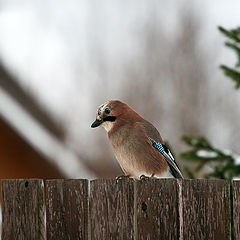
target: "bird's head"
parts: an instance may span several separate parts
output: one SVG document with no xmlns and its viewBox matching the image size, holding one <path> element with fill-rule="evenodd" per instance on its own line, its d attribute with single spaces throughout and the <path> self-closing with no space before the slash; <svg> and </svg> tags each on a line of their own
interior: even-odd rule
<svg viewBox="0 0 240 240">
<path fill-rule="evenodd" d="M 112 128 L 115 124 L 116 124 L 120 125 L 132 118 L 132 115 L 138 114 L 126 104 L 120 101 L 116 100 L 110 100 L 112 101 L 108 101 L 100 106 L 97 111 L 96 118 L 96 120 L 92 123 L 91 127 L 94 128 L 100 126 L 102 126 L 108 133 Z"/>
</svg>

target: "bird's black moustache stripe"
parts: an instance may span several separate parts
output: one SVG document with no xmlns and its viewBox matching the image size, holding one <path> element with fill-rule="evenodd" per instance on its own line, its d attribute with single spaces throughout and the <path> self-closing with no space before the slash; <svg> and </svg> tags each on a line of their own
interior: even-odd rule
<svg viewBox="0 0 240 240">
<path fill-rule="evenodd" d="M 107 121 L 114 122 L 116 119 L 116 117 L 112 116 L 110 116 L 103 118 L 104 123 L 105 122 Z"/>
</svg>

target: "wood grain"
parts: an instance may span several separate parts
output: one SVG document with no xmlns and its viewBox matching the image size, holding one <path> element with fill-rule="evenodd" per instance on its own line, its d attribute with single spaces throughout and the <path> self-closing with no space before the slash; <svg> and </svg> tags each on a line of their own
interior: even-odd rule
<svg viewBox="0 0 240 240">
<path fill-rule="evenodd" d="M 47 180 L 46 183 L 46 204 L 47 234 L 47 239 L 50 240 L 60 239 L 62 240 L 66 239 L 71 240 L 83 239 L 83 240 L 88 238 L 88 180 Z"/>
<path fill-rule="evenodd" d="M 44 216 L 44 201 L 43 180 L 1 180 L 2 192 L 2 215 L 3 219 L 2 224 L 2 240 L 31 240 L 35 240 L 45 239 Z"/>
<path fill-rule="evenodd" d="M 33 240 L 54 239 L 67 240 L 87 239 L 128 240 L 132 239 L 143 240 L 153 239 L 208 240 L 231 240 L 231 217 L 233 218 L 234 231 L 235 239 L 240 239 L 240 181 L 233 181 L 233 217 L 230 210 L 230 186 L 228 182 L 223 180 L 187 180 L 179 181 L 175 179 L 158 179 L 135 181 L 128 179 L 115 180 L 111 179 L 105 180 L 91 180 L 88 194 L 88 180 L 48 180 L 45 185 L 46 195 L 46 224 L 44 216 L 44 190 L 43 181 L 38 179 L 24 180 L 2 180 L 1 184 L 2 190 L 2 240 Z"/>
<path fill-rule="evenodd" d="M 183 217 L 183 239 L 201 239 L 212 240 L 228 240 L 231 238 L 230 213 L 230 204 L 229 185 L 226 181 L 222 180 L 184 180 L 182 185 Z"/>
<path fill-rule="evenodd" d="M 234 228 L 234 239 L 240 239 L 240 181 L 233 181 L 233 186 L 232 190 L 233 198 L 233 210 Z"/>
<path fill-rule="evenodd" d="M 179 227 L 178 204 L 179 199 L 178 196 L 178 185 L 176 179 L 153 179 L 151 180 L 144 180 L 136 182 L 136 208 L 137 240 L 160 239 L 166 240 L 179 239 Z"/>
<path fill-rule="evenodd" d="M 115 240 L 119 239 L 124 240 L 134 239 L 134 203 L 133 180 L 131 179 L 112 180 L 97 180 L 91 181 L 90 186 L 90 207 L 91 229 L 91 240 L 100 240 L 104 239 L 111 240 Z"/>
</svg>

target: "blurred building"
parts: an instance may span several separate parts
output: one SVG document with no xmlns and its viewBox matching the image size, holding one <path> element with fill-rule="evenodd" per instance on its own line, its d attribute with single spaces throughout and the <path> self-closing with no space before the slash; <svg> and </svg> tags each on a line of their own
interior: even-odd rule
<svg viewBox="0 0 240 240">
<path fill-rule="evenodd" d="M 54 178 L 64 178 L 65 174 L 38 151 L 31 146 L 12 126 L 7 123 L 4 119 L 0 118 L 0 179 L 21 178 L 39 178 L 43 179 Z"/>
<path fill-rule="evenodd" d="M 0 117 L 0 179 L 19 178 L 41 178 L 46 179 L 51 178 L 80 177 L 93 177 L 94 175 L 81 164 L 77 156 L 67 150 L 63 143 L 64 133 L 62 129 L 54 122 L 46 111 L 38 104 L 36 100 L 19 85 L 12 75 L 7 72 L 7 70 L 0 64 L 0 104 L 1 108 Z M 66 169 L 67 163 L 71 163 L 76 168 L 73 172 L 71 167 Z M 42 141 L 38 141 L 40 136 Z M 47 148 L 48 143 L 49 147 Z"/>
</svg>

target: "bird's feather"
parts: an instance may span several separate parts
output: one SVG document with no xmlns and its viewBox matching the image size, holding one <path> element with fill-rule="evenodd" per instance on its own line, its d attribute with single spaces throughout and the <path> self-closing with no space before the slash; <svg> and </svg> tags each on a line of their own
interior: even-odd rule
<svg viewBox="0 0 240 240">
<path fill-rule="evenodd" d="M 148 137 L 155 140 L 156 141 L 161 143 L 162 145 L 163 141 L 160 134 L 156 128 L 149 122 L 143 119 L 140 123 L 144 128 Z"/>
<path fill-rule="evenodd" d="M 175 178 L 182 178 L 183 180 L 183 177 L 179 168 L 169 149 L 164 145 L 163 146 L 165 151 L 163 155 L 169 166 L 170 170 L 172 174 Z M 149 122 L 145 120 L 144 119 L 141 123 L 145 130 L 147 135 L 150 139 L 152 139 L 157 142 L 163 143 L 163 141 L 157 129 Z M 157 149 L 156 150 L 157 152 Z"/>
<path fill-rule="evenodd" d="M 166 152 L 164 152 L 163 156 L 164 156 L 169 166 L 170 170 L 172 174 L 175 178 L 179 178 L 183 179 L 183 177 L 179 168 L 175 160 L 172 156 L 173 155 Z"/>
</svg>

